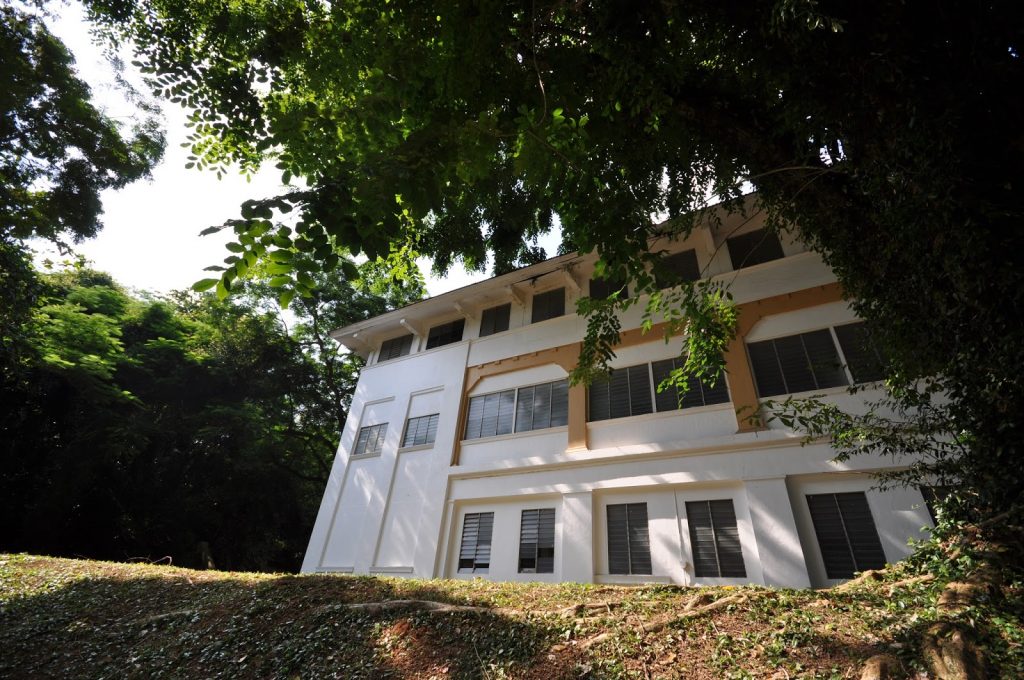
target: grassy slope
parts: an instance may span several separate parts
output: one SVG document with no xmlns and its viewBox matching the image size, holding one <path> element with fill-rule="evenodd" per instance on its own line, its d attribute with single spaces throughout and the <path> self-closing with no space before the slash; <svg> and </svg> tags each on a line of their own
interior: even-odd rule
<svg viewBox="0 0 1024 680">
<path fill-rule="evenodd" d="M 796 677 L 857 678 L 864 659 L 883 650 L 903 657 L 908 675 L 914 670 L 916 630 L 934 615 L 935 581 L 891 589 L 883 583 L 849 592 L 721 588 L 629 587 L 490 583 L 485 581 L 433 581 L 335 575 L 303 576 L 192 571 L 178 568 L 0 554 L 0 677 L 337 677 L 341 678 L 432 677 L 487 678 L 649 678 Z M 431 612 L 409 609 L 378 611 L 345 607 L 349 603 L 414 598 L 487 607 L 490 611 Z M 993 643 L 1006 660 L 1020 659 L 1020 618 L 995 630 Z M 701 615 L 672 622 L 657 631 L 644 630 L 677 616 L 689 604 L 699 606 L 730 595 L 743 601 Z"/>
</svg>

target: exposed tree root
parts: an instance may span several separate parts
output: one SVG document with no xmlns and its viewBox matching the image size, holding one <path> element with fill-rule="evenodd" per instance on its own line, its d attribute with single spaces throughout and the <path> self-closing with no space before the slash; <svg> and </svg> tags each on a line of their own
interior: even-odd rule
<svg viewBox="0 0 1024 680">
<path fill-rule="evenodd" d="M 889 654 L 878 654 L 868 659 L 863 668 L 861 673 L 860 680 L 894 680 L 895 678 L 902 677 L 902 664 L 893 656 Z"/>
<path fill-rule="evenodd" d="M 935 680 L 978 680 L 985 677 L 983 658 L 980 651 L 962 627 L 950 622 L 940 622 L 929 627 L 922 637 L 922 648 L 926 661 Z"/>
<path fill-rule="evenodd" d="M 832 589 L 835 592 L 843 592 L 857 588 L 874 582 L 884 580 L 884 570 L 866 570 L 857 577 L 839 585 Z"/>
<path fill-rule="evenodd" d="M 378 602 L 368 602 L 333 605 L 325 609 L 339 610 L 340 609 L 365 611 L 369 613 L 376 613 L 395 610 L 416 609 L 432 613 L 457 612 L 494 613 L 493 609 L 485 607 L 465 605 L 457 605 L 448 603 L 426 600 L 416 600 L 404 599 L 402 600 L 390 600 Z"/>
<path fill-rule="evenodd" d="M 897 589 L 935 580 L 935 576 L 931 574 L 926 574 L 914 577 L 895 582 L 888 587 L 888 592 L 891 597 Z"/>
<path fill-rule="evenodd" d="M 578 617 L 586 612 L 605 611 L 610 613 L 614 609 L 618 608 L 621 603 L 617 602 L 596 602 L 592 603 L 580 603 L 557 611 L 559 615 L 566 618 L 576 616 Z"/>
</svg>

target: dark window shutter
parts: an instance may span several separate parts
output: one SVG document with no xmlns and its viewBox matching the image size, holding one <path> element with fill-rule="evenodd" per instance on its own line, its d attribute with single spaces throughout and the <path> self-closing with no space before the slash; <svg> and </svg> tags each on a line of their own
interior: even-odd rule
<svg viewBox="0 0 1024 680">
<path fill-rule="evenodd" d="M 873 382 L 884 379 L 883 363 L 879 354 L 871 341 L 867 325 L 864 321 L 835 327 L 834 329 L 847 364 L 855 383 Z"/>
<path fill-rule="evenodd" d="M 533 296 L 532 317 L 532 323 L 536 323 L 542 321 L 562 316 L 565 314 L 565 288 L 559 288 L 554 290 L 539 294 Z"/>
<path fill-rule="evenodd" d="M 816 389 L 816 382 L 800 335 L 791 336 L 775 339 L 774 343 L 779 363 L 785 380 L 787 393 L 793 393 L 807 391 Z"/>
<path fill-rule="evenodd" d="M 682 401 L 682 408 L 695 407 L 729 402 L 729 394 L 724 375 L 719 375 L 714 388 L 693 377 L 688 380 L 688 389 Z M 667 379 L 675 368 L 682 366 L 683 360 L 675 358 L 651 363 L 655 391 L 663 381 Z M 655 404 L 658 412 L 676 410 L 680 408 L 677 388 L 673 385 L 655 395 Z"/>
<path fill-rule="evenodd" d="M 554 535 L 555 513 L 553 507 L 548 509 L 522 510 L 521 523 L 518 572 L 523 573 L 554 573 Z"/>
<path fill-rule="evenodd" d="M 499 393 L 484 395 L 484 400 L 482 422 L 481 432 L 483 437 L 495 436 L 498 432 L 497 430 L 498 420 Z"/>
<path fill-rule="evenodd" d="M 500 435 L 512 433 L 514 428 L 515 402 L 516 397 L 514 390 L 507 390 L 499 393 L 498 419 L 497 422 L 496 434 Z"/>
<path fill-rule="evenodd" d="M 568 384 L 567 379 L 551 383 L 551 416 L 550 427 L 558 427 L 567 425 L 568 419 Z"/>
<path fill-rule="evenodd" d="M 509 330 L 510 312 L 511 304 L 508 303 L 483 310 L 481 317 L 481 323 L 479 336 L 482 337 Z"/>
<path fill-rule="evenodd" d="M 825 329 L 804 334 L 800 336 L 804 344 L 810 366 L 814 375 L 817 389 L 842 386 L 849 384 L 829 329 Z"/>
<path fill-rule="evenodd" d="M 881 568 L 885 563 L 884 554 L 864 492 L 807 495 L 808 505 L 828 579 L 852 578 L 857 571 Z"/>
<path fill-rule="evenodd" d="M 759 342 L 749 343 L 748 348 L 752 369 L 757 385 L 758 395 L 763 398 L 787 393 L 786 384 L 776 354 L 774 342 L 771 340 Z"/>
<path fill-rule="evenodd" d="M 713 386 L 707 383 L 702 383 L 702 389 L 704 405 L 712 405 L 730 402 L 730 395 L 725 374 L 721 373 L 717 378 Z"/>
<path fill-rule="evenodd" d="M 462 538 L 459 557 L 458 569 L 460 573 L 487 572 L 489 567 L 493 526 L 493 512 L 485 512 L 483 513 L 468 513 L 464 516 Z"/>
<path fill-rule="evenodd" d="M 933 523 L 937 522 L 937 516 L 936 512 L 938 507 L 950 494 L 952 489 L 946 486 L 921 486 L 919 488 Z"/>
<path fill-rule="evenodd" d="M 674 385 L 670 385 L 660 392 L 657 391 L 662 382 L 666 380 L 674 369 L 675 363 L 674 359 L 669 359 L 652 363 L 653 384 L 656 392 L 655 396 L 655 405 L 658 412 L 662 412 L 676 410 L 679 408 L 677 389 Z"/>
<path fill-rule="evenodd" d="M 628 288 L 624 282 L 616 280 L 596 279 L 591 279 L 590 284 L 589 297 L 600 300 L 608 299 L 613 293 L 618 293 L 618 300 L 627 299 L 629 296 Z"/>
<path fill-rule="evenodd" d="M 737 524 L 732 499 L 709 501 L 687 502 L 686 509 L 690 532 L 694 563 L 695 575 L 701 577 L 746 577 Z"/>
<path fill-rule="evenodd" d="M 535 402 L 534 395 L 535 387 L 518 388 L 517 409 L 515 427 L 515 432 L 523 432 L 533 430 L 534 412 L 534 406 Z"/>
<path fill-rule="evenodd" d="M 438 422 L 439 418 L 439 414 L 434 414 L 409 419 L 406 424 L 406 430 L 403 439 L 403 447 L 422 445 L 432 443 L 435 441 Z"/>
<path fill-rule="evenodd" d="M 484 396 L 477 396 L 470 398 L 467 414 L 467 421 L 464 439 L 475 439 L 482 437 L 482 425 Z"/>
<path fill-rule="evenodd" d="M 627 506 L 623 504 L 607 505 L 608 558 L 610 574 L 630 574 L 629 549 L 629 541 L 627 525 Z"/>
<path fill-rule="evenodd" d="M 615 369 L 611 371 L 609 383 L 609 414 L 610 418 L 617 418 L 628 417 L 630 413 L 629 384 L 628 372 L 623 369 Z"/>
<path fill-rule="evenodd" d="M 727 239 L 727 246 L 732 264 L 735 270 L 774 260 L 783 258 L 784 254 L 778 237 L 773 233 L 762 229 Z"/>
<path fill-rule="evenodd" d="M 387 340 L 382 343 L 380 351 L 378 355 L 377 363 L 393 359 L 410 354 L 413 337 L 410 333 L 399 337 Z"/>
<path fill-rule="evenodd" d="M 533 391 L 534 399 L 534 414 L 532 427 L 530 429 L 536 430 L 550 427 L 551 404 L 551 383 L 536 385 Z"/>
<path fill-rule="evenodd" d="M 463 339 L 465 319 L 458 319 L 451 322 L 432 327 L 429 331 L 427 340 L 426 349 L 430 349 L 461 341 Z"/>
<path fill-rule="evenodd" d="M 630 573 L 648 575 L 652 573 L 650 550 L 647 503 L 632 503 L 627 505 L 628 511 L 630 566 Z"/>
<path fill-rule="evenodd" d="M 653 409 L 651 393 L 651 382 L 648 364 L 644 364 L 630 367 L 626 370 L 628 375 L 630 407 L 629 414 L 633 416 L 651 413 Z"/>
<path fill-rule="evenodd" d="M 588 392 L 588 421 L 600 421 L 610 418 L 609 389 L 611 384 L 606 380 L 596 380 L 590 384 Z"/>
<path fill-rule="evenodd" d="M 659 288 L 668 288 L 684 282 L 697 281 L 700 277 L 700 270 L 695 249 L 690 249 L 663 258 L 660 262 L 661 266 L 656 269 L 656 283 Z"/>
</svg>

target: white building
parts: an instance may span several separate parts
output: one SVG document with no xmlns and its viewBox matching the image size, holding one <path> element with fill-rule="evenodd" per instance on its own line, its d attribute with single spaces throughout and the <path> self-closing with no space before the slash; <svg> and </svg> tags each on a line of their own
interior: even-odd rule
<svg viewBox="0 0 1024 680">
<path fill-rule="evenodd" d="M 616 583 L 759 584 L 795 587 L 824 586 L 909 555 L 908 538 L 919 538 L 932 520 L 917 489 L 876 492 L 870 473 L 893 465 L 892 460 L 861 456 L 840 464 L 827 444 L 801 446 L 801 437 L 775 423 L 759 429 L 744 417 L 768 396 L 820 394 L 852 410 L 875 394 L 872 388 L 853 397 L 846 386 L 877 380 L 878 363 L 828 266 L 800 244 L 765 234 L 759 222 L 734 216 L 715 228 L 699 228 L 687 241 L 664 244 L 680 277 L 711 276 L 727 281 L 740 310 L 738 336 L 727 353 L 727 385 L 693 386 L 680 409 L 675 394 L 655 390 L 682 347 L 680 338 L 666 344 L 659 329 L 641 334 L 641 304 L 625 313 L 611 382 L 570 388 L 565 378 L 576 362 L 587 321 L 574 313 L 577 297 L 601 293 L 602 281 L 591 281 L 594 255 L 568 255 L 471 285 L 335 331 L 334 338 L 369 360 L 362 371 L 302 570 L 437 577 Z"/>
</svg>

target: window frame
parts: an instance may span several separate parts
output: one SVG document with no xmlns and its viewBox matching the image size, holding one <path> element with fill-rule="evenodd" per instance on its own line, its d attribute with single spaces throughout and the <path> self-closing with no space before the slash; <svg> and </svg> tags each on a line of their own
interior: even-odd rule
<svg viewBox="0 0 1024 680">
<path fill-rule="evenodd" d="M 757 394 L 759 399 L 768 399 L 783 395 L 799 394 L 813 391 L 846 388 L 855 385 L 846 363 L 832 325 L 751 342 L 744 342 L 749 366 Z M 821 386 L 804 337 L 823 332 L 827 333 L 838 363 L 837 367 L 842 373 L 844 384 Z M 815 385 L 809 389 L 791 390 L 790 384 L 794 376 L 787 378 L 777 346 L 778 341 L 791 341 L 799 338 L 806 364 Z M 785 391 L 764 395 L 757 373 L 752 347 L 764 347 L 770 343 L 776 366 Z"/>
<path fill-rule="evenodd" d="M 473 441 L 492 437 L 513 435 L 568 426 L 568 389 L 568 377 L 556 380 L 538 383 L 470 396 L 467 404 L 465 422 L 462 430 L 463 436 L 461 441 Z M 554 412 L 555 400 L 550 396 L 554 394 L 555 385 L 565 382 L 565 423 L 521 429 L 519 425 L 520 413 L 520 400 L 521 392 L 528 390 L 534 390 L 539 387 L 550 386 L 548 404 L 548 420 L 549 424 Z M 482 408 L 486 407 L 486 397 L 498 395 L 498 411 L 496 415 L 496 426 L 494 434 L 483 434 L 483 417 L 481 413 L 481 435 L 472 437 L 469 436 L 470 419 L 474 401 L 484 399 Z M 498 431 L 498 425 L 501 421 L 501 395 L 513 393 L 511 405 L 512 419 L 511 430 L 504 432 Z M 535 419 L 533 415 L 536 407 L 536 400 L 534 396 L 534 402 L 531 406 L 531 426 Z"/>
<path fill-rule="evenodd" d="M 508 331 L 510 329 L 511 311 L 511 302 L 489 307 L 481 311 L 481 319 L 478 337 L 488 337 L 499 333 Z M 490 313 L 497 313 L 497 310 L 504 310 L 504 328 L 496 329 L 495 326 L 500 324 L 491 323 L 491 331 L 484 333 L 484 327 L 485 317 Z"/>
<path fill-rule="evenodd" d="M 826 578 L 830 580 L 840 580 L 853 578 L 856 573 L 884 567 L 887 562 L 887 558 L 867 495 L 864 491 L 833 491 L 820 493 L 804 493 L 804 499 L 818 551 Z M 836 569 L 844 565 L 831 564 L 826 554 L 826 547 L 832 549 L 844 547 L 822 540 L 827 527 L 815 521 L 815 512 L 811 498 L 822 499 L 830 496 L 839 518 L 839 526 L 852 567 L 851 571 L 837 574 Z M 872 531 L 874 545 L 861 547 L 877 551 L 877 555 L 858 555 L 851 539 L 847 519 L 843 513 L 843 508 L 840 502 L 840 497 L 851 499 L 855 497 L 862 502 Z M 880 557 L 880 561 L 871 561 L 870 557 Z"/>
<path fill-rule="evenodd" d="M 388 422 L 371 425 L 362 426 L 357 433 L 351 456 L 368 456 L 378 455 L 382 453 L 384 441 L 387 434 Z M 371 450 L 367 450 L 371 437 L 374 437 L 374 444 L 375 448 Z M 367 432 L 367 437 L 363 437 L 363 432 Z"/>
<path fill-rule="evenodd" d="M 695 578 L 747 578 L 746 567 L 743 551 L 742 538 L 739 531 L 739 522 L 735 510 L 734 498 L 719 498 L 717 499 L 703 499 L 685 502 L 686 517 L 690 539 L 691 556 Z M 707 573 L 701 564 L 708 559 L 706 555 L 698 556 L 699 540 L 695 518 L 695 510 L 698 505 L 706 506 L 709 528 L 711 532 L 711 543 L 716 573 Z M 723 553 L 728 546 L 723 547 L 721 537 L 730 527 L 735 533 L 739 562 L 739 570 L 735 573 L 723 573 Z M 713 504 L 728 503 L 733 524 L 719 526 L 715 519 L 715 511 Z"/>
<path fill-rule="evenodd" d="M 517 562 L 517 573 L 524 574 L 554 574 L 555 549 L 555 536 L 557 528 L 557 518 L 555 508 L 551 508 L 542 508 L 522 509 L 520 515 L 519 548 Z M 533 530 L 536 540 L 531 543 L 524 543 L 524 537 L 528 535 L 527 530 Z M 536 519 L 532 528 L 527 526 L 527 513 L 535 513 Z M 533 568 L 523 566 L 524 559 L 533 561 Z M 547 536 L 547 529 L 544 524 L 550 521 L 550 536 Z M 550 555 L 541 556 L 541 550 L 550 550 Z M 551 561 L 542 568 L 541 559 Z M 532 557 L 528 554 L 530 545 L 533 545 Z M 550 546 L 545 542 L 544 538 L 550 538 Z M 528 549 L 524 556 L 524 548 Z"/>
<path fill-rule="evenodd" d="M 465 337 L 465 318 L 458 318 L 450 321 L 435 325 L 428 330 L 425 347 L 426 350 L 442 347 L 462 341 Z M 459 326 L 458 339 L 453 339 L 455 334 L 449 335 L 445 335 L 449 329 L 454 330 L 456 326 Z"/>
<path fill-rule="evenodd" d="M 593 382 L 587 391 L 587 422 L 601 422 L 657 413 L 667 413 L 711 406 L 718 406 L 731 403 L 732 396 L 724 374 L 719 379 L 724 389 L 726 400 L 708 403 L 705 394 L 705 384 L 698 380 L 698 391 L 702 403 L 680 406 L 677 397 L 675 401 L 677 406 L 673 408 L 658 408 L 659 395 L 657 388 L 660 382 L 656 381 L 654 365 L 669 361 L 673 362 L 673 369 L 679 359 L 675 357 L 612 369 L 613 374 L 608 381 Z M 651 409 L 647 411 L 640 410 L 634 413 L 633 404 L 634 393 L 629 380 L 629 370 L 646 367 L 647 380 Z M 614 372 L 625 371 L 627 376 L 627 388 L 630 413 L 625 415 L 612 416 L 611 401 Z M 607 404 L 608 416 L 595 418 L 593 410 L 596 401 L 595 386 L 597 390 L 607 389 Z"/>
<path fill-rule="evenodd" d="M 762 227 L 747 232 L 726 238 L 726 250 L 729 255 L 733 271 L 737 271 L 769 262 L 785 259 L 786 255 L 779 235 Z M 762 259 L 752 262 L 747 262 L 751 255 L 762 247 L 772 248 L 764 240 L 749 248 L 746 256 L 741 263 L 737 264 L 731 243 L 739 243 L 743 240 L 755 240 L 756 234 L 762 234 L 762 239 L 772 238 L 778 247 L 779 256 L 766 259 Z"/>
<path fill-rule="evenodd" d="M 650 527 L 650 517 L 646 500 L 638 502 L 612 503 L 605 504 L 605 526 L 608 574 L 616 576 L 653 576 L 653 562 L 651 552 Z M 613 508 L 624 508 L 625 516 L 625 528 L 627 572 L 613 570 L 612 548 L 613 548 L 611 512 Z M 634 549 L 633 542 L 634 533 L 631 529 L 630 520 L 630 508 L 635 508 L 642 506 L 645 519 L 646 543 L 646 555 L 647 571 L 641 571 L 644 555 L 639 555 L 641 566 L 634 568 L 634 552 L 642 552 Z"/>
<path fill-rule="evenodd" d="M 402 444 L 401 448 L 406 448 L 416 446 L 425 446 L 434 444 L 436 440 L 436 435 L 439 422 L 439 413 L 434 413 L 421 416 L 410 417 L 406 419 L 405 427 L 403 431 Z M 425 421 L 426 423 L 426 429 L 424 435 L 425 441 L 416 443 L 415 439 L 419 436 L 419 430 L 420 424 Z M 414 435 L 414 439 L 412 443 L 409 442 L 410 427 L 415 423 L 417 428 Z M 430 435 L 433 430 L 433 436 Z"/>
<path fill-rule="evenodd" d="M 488 573 L 491 562 L 493 543 L 494 511 L 482 511 L 478 512 L 467 512 L 463 514 L 460 544 L 456 560 L 456 574 L 471 574 Z M 474 522 L 476 532 L 474 536 L 476 540 L 472 547 L 472 557 L 463 557 L 467 552 L 466 540 L 470 525 L 471 517 Z M 481 522 L 486 518 L 489 525 L 487 529 L 488 541 L 483 545 L 480 540 L 481 534 Z M 482 545 L 486 547 L 486 562 L 480 560 Z M 465 561 L 473 562 L 468 566 L 462 566 Z M 481 566 L 477 566 L 478 561 Z"/>
<path fill-rule="evenodd" d="M 382 341 L 377 353 L 376 364 L 394 360 L 412 354 L 412 348 L 414 337 L 413 333 L 408 333 Z M 401 343 L 397 345 L 399 353 L 395 354 L 389 349 L 388 356 L 384 356 L 385 348 L 392 347 L 392 343 Z M 405 346 L 407 340 L 408 346 Z"/>
<path fill-rule="evenodd" d="M 531 324 L 539 323 L 566 315 L 566 288 L 563 286 L 539 293 L 533 294 L 531 304 Z M 559 314 L 547 315 L 551 304 L 547 300 L 556 300 L 559 294 L 561 299 L 560 310 Z M 543 318 L 537 318 L 538 307 L 537 304 L 539 298 L 542 302 Z"/>
</svg>

